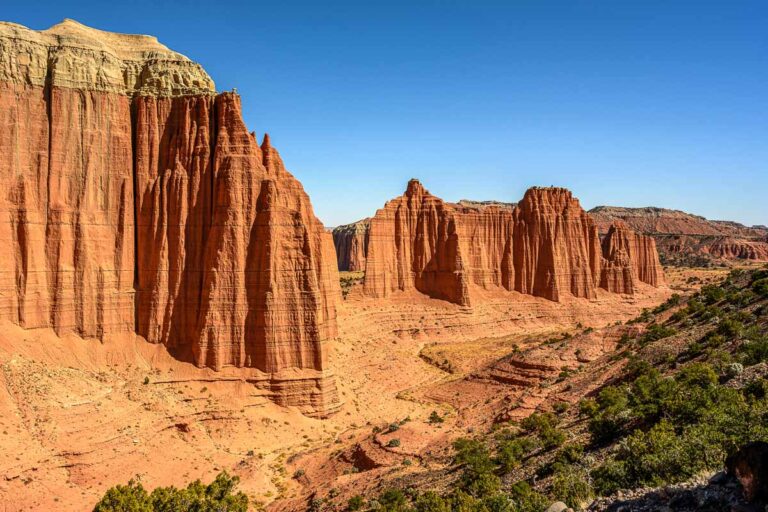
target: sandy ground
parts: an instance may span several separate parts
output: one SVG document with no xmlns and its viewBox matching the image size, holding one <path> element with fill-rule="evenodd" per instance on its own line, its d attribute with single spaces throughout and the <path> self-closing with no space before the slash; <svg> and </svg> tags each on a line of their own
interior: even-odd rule
<svg viewBox="0 0 768 512">
<path fill-rule="evenodd" d="M 241 477 L 241 489 L 251 497 L 255 509 L 304 510 L 312 497 L 335 495 L 337 500 L 402 476 L 446 463 L 450 440 L 494 416 L 529 411 L 545 402 L 550 393 L 526 393 L 526 387 L 497 381 L 489 368 L 510 352 L 527 352 L 566 332 L 577 334 L 587 327 L 601 328 L 636 316 L 641 309 L 662 302 L 671 290 L 649 288 L 633 298 L 602 294 L 594 301 L 576 299 L 560 304 L 514 293 L 487 296 L 471 310 L 418 295 L 400 294 L 385 301 L 365 299 L 353 287 L 339 312 L 339 338 L 332 343 L 332 364 L 343 403 L 339 412 L 326 420 L 307 418 L 300 411 L 273 405 L 264 392 L 247 383 L 237 371 L 217 373 L 173 360 L 163 349 L 132 336 L 102 342 L 69 336 L 59 338 L 51 330 L 27 330 L 5 323 L 0 330 L 0 512 L 23 510 L 88 511 L 107 488 L 138 476 L 148 488 L 170 484 L 181 486 L 197 478 L 210 481 L 223 468 Z M 539 371 L 543 377 L 566 364 L 579 364 L 571 342 L 571 355 L 553 357 L 551 351 L 532 355 L 546 362 Z M 445 419 L 441 424 L 427 422 L 432 410 Z M 603 342 L 584 338 L 582 352 Z M 388 446 L 396 438 L 400 446 Z"/>
</svg>

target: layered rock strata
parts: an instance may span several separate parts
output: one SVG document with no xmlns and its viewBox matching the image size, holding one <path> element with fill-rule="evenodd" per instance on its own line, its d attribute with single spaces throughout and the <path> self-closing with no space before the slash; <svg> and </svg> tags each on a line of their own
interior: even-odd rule
<svg viewBox="0 0 768 512">
<path fill-rule="evenodd" d="M 165 344 L 178 358 L 215 369 L 231 366 L 258 369 L 260 386 L 274 388 L 277 402 L 302 405 L 310 413 L 325 414 L 336 406 L 335 384 L 327 371 L 325 341 L 336 335 L 336 301 L 340 293 L 331 236 L 314 216 L 309 199 L 265 136 L 261 146 L 243 124 L 239 95 L 231 93 L 216 94 L 212 80 L 199 65 L 159 44 L 155 38 L 106 33 L 69 20 L 39 33 L 14 24 L 0 23 L 0 175 L 6 188 L 0 199 L 0 316 L 28 328 L 50 327 L 57 332 L 97 338 L 135 332 L 152 342 Z"/>
<path fill-rule="evenodd" d="M 617 221 L 612 224 L 602 242 L 602 252 L 604 260 L 600 287 L 612 292 L 630 294 L 634 293 L 638 283 L 642 282 L 654 286 L 658 286 L 663 283 L 663 270 L 660 263 L 654 239 L 648 236 L 638 234 L 627 227 L 624 223 Z"/>
<path fill-rule="evenodd" d="M 385 297 L 396 291 L 416 290 L 430 296 L 463 305 L 471 305 L 474 289 L 515 291 L 558 301 L 567 296 L 595 299 L 598 287 L 615 293 L 634 294 L 641 282 L 656 287 L 665 282 L 653 239 L 633 232 L 623 225 L 615 224 L 601 245 L 596 224 L 569 191 L 559 188 L 531 188 L 518 205 L 472 203 L 450 204 L 432 195 L 416 180 L 411 180 L 404 195 L 388 202 L 369 222 L 364 285 L 365 294 L 374 297 Z"/>
<path fill-rule="evenodd" d="M 652 237 L 656 240 L 658 249 L 666 262 L 702 262 L 713 259 L 768 261 L 768 228 L 761 226 L 749 227 L 732 221 L 712 221 L 703 217 L 676 210 L 652 207 L 634 208 L 599 206 L 589 211 L 597 223 L 601 236 L 606 235 L 612 224 L 617 221 L 623 222 L 632 230 Z"/>
</svg>

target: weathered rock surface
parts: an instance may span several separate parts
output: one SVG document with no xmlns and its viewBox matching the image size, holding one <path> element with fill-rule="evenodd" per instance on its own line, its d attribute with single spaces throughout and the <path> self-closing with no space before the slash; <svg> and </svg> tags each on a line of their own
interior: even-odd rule
<svg viewBox="0 0 768 512">
<path fill-rule="evenodd" d="M 653 207 L 639 208 L 630 208 L 599 206 L 589 211 L 598 225 L 601 236 L 605 236 L 615 221 L 622 221 L 634 231 L 654 237 L 662 258 L 667 262 L 683 261 L 693 256 L 704 260 L 712 259 L 768 261 L 768 229 L 763 226 L 755 226 L 749 227 L 732 221 L 712 221 L 705 218 L 680 211 Z"/>
<path fill-rule="evenodd" d="M 663 270 L 660 263 L 654 239 L 648 236 L 636 233 L 630 229 L 623 222 L 617 221 L 612 224 L 602 242 L 602 252 L 605 262 L 601 278 L 601 287 L 613 292 L 630 294 L 634 293 L 637 281 L 656 286 L 663 282 Z"/>
<path fill-rule="evenodd" d="M 120 34 L 93 29 L 70 19 L 66 20 L 46 30 L 35 31 L 14 23 L 0 22 L 0 81 L 22 85 L 45 86 L 133 95 L 179 96 L 215 93 L 214 83 L 200 65 L 164 46 L 154 36 Z"/>
<path fill-rule="evenodd" d="M 410 180 L 405 195 L 389 201 L 368 223 L 364 291 L 367 296 L 385 297 L 396 291 L 418 290 L 428 296 L 470 306 L 474 289 L 515 291 L 558 301 L 565 296 L 594 299 L 599 287 L 615 293 L 633 294 L 640 282 L 657 287 L 665 281 L 652 238 L 634 233 L 625 226 L 615 225 L 601 246 L 596 224 L 568 190 L 557 188 L 534 188 L 527 191 L 522 201 L 516 205 L 500 203 L 448 203 L 432 195 L 416 180 Z M 335 232 L 337 251 L 351 246 L 341 237 L 352 228 L 344 227 Z M 350 261 L 350 254 L 339 254 L 339 261 Z"/>
<path fill-rule="evenodd" d="M 737 259 L 763 261 L 768 261 L 768 241 L 762 240 L 753 240 L 730 237 L 720 237 L 705 245 L 702 250 L 716 258 L 729 259 Z"/>
<path fill-rule="evenodd" d="M 365 267 L 370 219 L 367 218 L 351 224 L 335 227 L 332 233 L 337 256 L 338 270 L 343 271 L 364 271 Z"/>
<path fill-rule="evenodd" d="M 336 335 L 335 308 L 340 293 L 331 235 L 325 232 L 299 182 L 287 170 L 266 135 L 261 147 L 242 121 L 239 95 L 229 93 L 215 95 L 212 81 L 198 65 L 147 36 L 110 34 L 67 21 L 39 33 L 14 24 L 0 23 L 0 175 L 7 188 L 0 198 L 0 316 L 27 328 L 52 327 L 58 334 L 73 332 L 84 337 L 102 337 L 135 332 L 156 343 L 164 343 L 178 358 L 215 369 L 228 366 L 253 368 L 266 374 L 279 402 L 303 406 L 313 394 L 309 411 L 324 414 L 336 407 L 335 385 L 326 370 L 326 340 Z"/>
</svg>

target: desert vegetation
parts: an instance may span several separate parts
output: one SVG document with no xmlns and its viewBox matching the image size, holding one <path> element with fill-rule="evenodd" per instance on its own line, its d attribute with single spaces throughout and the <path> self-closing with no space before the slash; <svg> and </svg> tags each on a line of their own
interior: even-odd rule
<svg viewBox="0 0 768 512">
<path fill-rule="evenodd" d="M 173 487 L 159 487 L 148 493 L 139 480 L 130 480 L 127 485 L 119 485 L 109 489 L 95 507 L 93 512 L 247 512 L 249 502 L 248 498 L 244 493 L 235 491 L 239 480 L 238 476 L 231 476 L 222 471 L 208 486 L 198 480 L 189 484 L 186 488 L 180 489 Z"/>
<path fill-rule="evenodd" d="M 645 326 L 639 335 L 622 339 L 619 355 L 628 361 L 620 374 L 570 411 L 555 407 L 559 414 L 537 412 L 518 422 L 498 426 L 490 433 L 453 441 L 455 480 L 441 493 L 414 488 L 392 489 L 366 501 L 360 496 L 350 501 L 349 510 L 415 511 L 420 512 L 463 510 L 518 512 L 541 511 L 556 499 L 577 510 L 588 505 L 593 498 L 639 488 L 656 487 L 686 481 L 696 475 L 721 469 L 727 456 L 746 443 L 768 439 L 768 295 L 768 268 L 748 271 L 734 270 L 719 284 L 705 286 L 688 298 L 675 295 L 658 307 L 643 312 L 633 323 Z"/>
</svg>

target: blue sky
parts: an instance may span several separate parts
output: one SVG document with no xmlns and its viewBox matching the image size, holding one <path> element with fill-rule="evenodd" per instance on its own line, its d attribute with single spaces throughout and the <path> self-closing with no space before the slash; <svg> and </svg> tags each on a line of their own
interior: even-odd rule
<svg viewBox="0 0 768 512">
<path fill-rule="evenodd" d="M 432 193 L 451 201 L 463 198 L 516 201 L 530 185 L 557 185 L 571 188 L 584 205 L 663 206 L 750 224 L 768 224 L 768 2 L 731 0 L 667 1 L 652 0 L 459 2 L 441 1 L 333 2 L 97 1 L 39 0 L 35 2 L 5 2 L 1 18 L 41 30 L 67 17 L 104 30 L 155 35 L 166 45 L 203 64 L 220 90 L 239 89 L 248 126 L 258 133 L 269 132 L 289 168 L 304 185 L 321 220 L 332 226 L 370 215 L 387 200 L 402 193 L 409 178 L 418 177 Z"/>
</svg>

